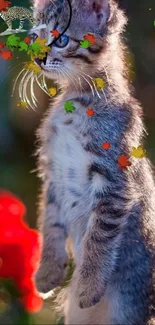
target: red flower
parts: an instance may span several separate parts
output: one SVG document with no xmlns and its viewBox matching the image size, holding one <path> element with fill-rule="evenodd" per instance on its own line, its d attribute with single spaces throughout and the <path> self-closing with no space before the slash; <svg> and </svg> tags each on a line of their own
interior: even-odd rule
<svg viewBox="0 0 155 325">
<path fill-rule="evenodd" d="M 34 274 L 37 270 L 39 266 L 40 255 L 41 251 L 41 238 L 38 232 L 29 228 L 26 224 L 22 219 L 26 212 L 26 209 L 23 203 L 16 197 L 10 193 L 1 191 L 0 194 L 0 262 L 0 278 L 12 278 L 20 294 L 21 300 L 28 312 L 36 312 L 41 308 L 42 304 L 42 300 L 39 296 L 35 287 L 34 280 Z"/>
</svg>

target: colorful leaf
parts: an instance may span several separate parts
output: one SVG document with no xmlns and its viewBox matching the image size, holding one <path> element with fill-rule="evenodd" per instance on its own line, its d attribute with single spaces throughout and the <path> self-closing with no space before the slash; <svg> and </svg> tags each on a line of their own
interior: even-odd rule
<svg viewBox="0 0 155 325">
<path fill-rule="evenodd" d="M 9 6 L 10 8 L 11 2 L 10 1 L 0 0 L 0 11 L 7 11 L 8 9 Z"/>
<path fill-rule="evenodd" d="M 103 90 L 101 89 L 105 88 L 106 85 L 104 80 L 101 78 L 93 78 L 93 80 L 92 80 L 96 86 L 98 90 Z"/>
<path fill-rule="evenodd" d="M 86 49 L 90 47 L 91 45 L 90 41 L 86 40 L 81 40 L 80 42 L 80 46 L 81 48 L 85 48 Z"/>
<path fill-rule="evenodd" d="M 25 68 L 24 66 L 25 70 L 32 70 L 34 74 L 36 74 L 42 71 L 40 67 L 33 62 L 29 61 L 31 62 L 26 63 L 28 62 L 25 63 Z"/>
<path fill-rule="evenodd" d="M 24 108 L 28 108 L 28 103 L 24 101 L 21 101 L 17 103 L 17 106 L 20 107 Z"/>
<path fill-rule="evenodd" d="M 50 32 L 53 37 L 58 37 L 59 35 L 59 31 L 55 29 L 51 31 Z"/>
<path fill-rule="evenodd" d="M 3 59 L 8 60 L 12 59 L 13 55 L 10 50 L 5 50 L 7 51 L 0 51 L 0 55 Z"/>
<path fill-rule="evenodd" d="M 106 150 L 110 148 L 111 146 L 112 145 L 108 142 L 106 142 L 102 144 L 102 148 Z"/>
<path fill-rule="evenodd" d="M 129 160 L 130 157 L 129 156 L 125 156 L 124 154 L 120 156 L 118 160 L 119 167 L 123 169 L 128 169 L 125 167 L 130 166 L 131 166 L 131 162 Z"/>
<path fill-rule="evenodd" d="M 73 106 L 73 102 L 69 101 L 66 101 L 64 105 L 66 113 L 67 112 L 68 113 L 72 113 L 76 108 L 77 107 Z"/>
<path fill-rule="evenodd" d="M 24 37 L 24 42 L 29 45 L 31 41 L 32 40 L 28 37 L 26 37 L 25 39 Z"/>
<path fill-rule="evenodd" d="M 92 34 L 88 34 L 84 36 L 84 39 L 89 41 L 91 44 L 92 45 L 94 45 L 95 41 L 95 36 Z"/>
<path fill-rule="evenodd" d="M 12 35 L 11 35 L 8 37 L 6 42 L 6 46 L 12 50 L 14 50 L 15 47 L 16 49 L 19 45 L 20 39 L 20 37 L 19 37 L 14 34 Z"/>
<path fill-rule="evenodd" d="M 0 49 L 3 49 L 5 47 L 5 43 L 1 42 L 0 45 Z"/>
<path fill-rule="evenodd" d="M 146 156 L 146 150 L 141 147 L 143 146 L 138 146 L 137 148 L 133 147 L 132 146 L 132 151 L 129 153 L 136 158 L 142 158 Z"/>
<path fill-rule="evenodd" d="M 94 110 L 92 109 L 87 109 L 86 114 L 89 116 L 93 116 L 94 114 Z"/>
<path fill-rule="evenodd" d="M 50 95 L 54 97 L 57 93 L 57 89 L 55 88 L 49 88 L 48 90 Z"/>
<path fill-rule="evenodd" d="M 23 41 L 19 43 L 19 51 L 27 51 L 28 49 L 28 45 Z"/>
</svg>

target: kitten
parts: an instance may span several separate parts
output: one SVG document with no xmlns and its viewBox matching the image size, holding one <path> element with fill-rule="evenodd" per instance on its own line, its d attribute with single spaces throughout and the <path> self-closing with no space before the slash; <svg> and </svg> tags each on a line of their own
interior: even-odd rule
<svg viewBox="0 0 155 325">
<path fill-rule="evenodd" d="M 155 254 L 155 189 L 152 168 L 147 158 L 138 159 L 130 157 L 131 166 L 125 169 L 119 167 L 118 160 L 122 154 L 129 155 L 133 147 L 141 146 L 145 130 L 142 121 L 142 110 L 138 102 L 133 97 L 127 81 L 127 73 L 124 63 L 124 51 L 127 51 L 121 40 L 121 34 L 126 23 L 124 15 L 114 2 L 110 0 L 72 0 L 72 17 L 70 26 L 66 32 L 52 47 L 48 53 L 46 61 L 36 59 L 36 63 L 40 65 L 45 76 L 60 82 L 62 88 L 62 92 L 49 110 L 38 133 L 40 146 L 38 151 L 40 175 L 43 183 L 42 192 L 40 218 L 40 228 L 43 234 L 44 241 L 41 264 L 36 277 L 37 288 L 41 292 L 46 292 L 61 284 L 64 279 L 68 257 L 65 246 L 68 237 L 72 242 L 72 249 L 75 261 L 75 270 L 71 281 L 66 291 L 63 305 L 66 324 L 110 324 L 131 325 L 154 324 L 155 320 L 154 266 Z M 61 33 L 65 28 L 69 19 L 69 11 L 68 0 L 43 1 L 37 0 L 35 6 L 35 16 L 42 11 L 47 28 L 38 32 L 39 37 L 48 39 L 48 45 L 53 41 L 50 30 L 57 29 Z M 87 33 L 94 33 L 96 43 L 86 49 L 80 47 L 80 41 Z M 106 86 L 103 91 L 99 91 L 94 84 L 92 78 L 98 78 L 105 80 Z M 72 101 L 76 109 L 71 113 L 67 113 L 64 108 L 65 101 Z M 104 142 L 109 142 L 111 146 L 108 150 L 101 147 Z M 90 107 L 94 112 L 94 116 L 88 116 L 87 111 Z"/>
</svg>

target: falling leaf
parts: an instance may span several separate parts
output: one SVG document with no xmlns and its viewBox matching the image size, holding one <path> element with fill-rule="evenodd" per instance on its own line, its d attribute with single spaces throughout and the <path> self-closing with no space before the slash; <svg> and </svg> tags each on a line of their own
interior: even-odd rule
<svg viewBox="0 0 155 325">
<path fill-rule="evenodd" d="M 47 43 L 48 39 L 47 38 L 45 39 L 41 39 L 38 37 L 35 41 L 35 42 L 33 43 L 38 44 L 41 46 L 41 53 L 45 53 L 49 51 L 50 49 L 51 48 L 46 45 L 44 44 Z"/>
<path fill-rule="evenodd" d="M 103 90 L 101 89 L 105 88 L 106 85 L 104 80 L 101 78 L 95 78 L 92 80 L 96 86 L 98 90 Z"/>
<path fill-rule="evenodd" d="M 59 31 L 55 29 L 51 31 L 50 30 L 51 35 L 55 37 L 58 37 L 59 35 Z"/>
<path fill-rule="evenodd" d="M 5 50 L 7 51 L 0 51 L 0 55 L 3 59 L 8 60 L 12 59 L 13 55 L 10 50 Z"/>
<path fill-rule="evenodd" d="M 13 50 L 19 46 L 20 38 L 21 37 L 19 37 L 14 34 L 12 35 L 11 35 L 7 38 L 6 45 L 6 46 L 12 50 Z"/>
<path fill-rule="evenodd" d="M 102 148 L 107 150 L 108 149 L 112 146 L 111 145 L 109 142 L 106 142 L 102 144 Z"/>
<path fill-rule="evenodd" d="M 24 101 L 21 101 L 17 103 L 17 106 L 20 107 L 24 108 L 28 108 L 28 103 Z"/>
<path fill-rule="evenodd" d="M 0 0 L 0 11 L 8 11 L 8 7 L 10 7 L 11 3 L 10 1 Z"/>
<path fill-rule="evenodd" d="M 73 106 L 73 102 L 69 101 L 66 101 L 64 107 L 65 107 L 65 111 L 68 113 L 72 113 L 76 108 L 77 107 Z"/>
<path fill-rule="evenodd" d="M 84 36 L 84 39 L 89 41 L 91 44 L 92 45 L 94 45 L 95 41 L 95 36 L 91 34 L 88 34 Z"/>
<path fill-rule="evenodd" d="M 50 95 L 54 97 L 57 93 L 57 89 L 55 88 L 49 88 L 48 90 Z"/>
<path fill-rule="evenodd" d="M 81 40 L 80 43 L 80 47 L 83 48 L 87 49 L 87 48 L 91 46 L 91 45 L 90 41 L 86 40 Z"/>
<path fill-rule="evenodd" d="M 26 42 L 23 41 L 19 43 L 19 51 L 27 51 L 28 49 L 28 44 L 27 46 Z"/>
<path fill-rule="evenodd" d="M 32 70 L 34 73 L 34 75 L 42 71 L 40 67 L 33 62 L 29 62 L 27 63 L 26 61 L 25 65 L 24 69 L 25 67 L 25 70 Z"/>
<path fill-rule="evenodd" d="M 31 41 L 32 40 L 28 37 L 26 37 L 25 39 L 24 37 L 24 42 L 29 45 Z"/>
<path fill-rule="evenodd" d="M 31 60 L 33 55 L 34 58 L 37 56 L 41 53 L 41 45 L 34 42 L 35 43 L 33 43 L 30 45 L 27 53 L 31 56 Z"/>
<path fill-rule="evenodd" d="M 1 42 L 0 45 L 0 49 L 3 49 L 5 47 L 5 43 Z"/>
<path fill-rule="evenodd" d="M 94 110 L 92 109 L 87 109 L 86 114 L 89 116 L 93 116 L 94 114 Z"/>
<path fill-rule="evenodd" d="M 129 156 L 125 156 L 124 154 L 120 156 L 118 160 L 119 167 L 123 169 L 128 169 L 125 167 L 130 166 L 131 166 L 131 162 L 129 160 L 130 157 Z"/>
<path fill-rule="evenodd" d="M 142 158 L 146 156 L 146 150 L 141 147 L 143 146 L 138 146 L 137 148 L 133 147 L 132 146 L 132 151 L 129 153 L 136 158 Z"/>
</svg>

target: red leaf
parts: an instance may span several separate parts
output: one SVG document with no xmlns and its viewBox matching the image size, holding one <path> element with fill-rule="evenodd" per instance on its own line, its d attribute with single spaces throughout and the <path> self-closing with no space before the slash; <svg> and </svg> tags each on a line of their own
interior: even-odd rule
<svg viewBox="0 0 155 325">
<path fill-rule="evenodd" d="M 24 42 L 29 45 L 31 41 L 32 40 L 28 37 L 26 37 L 25 39 L 24 37 Z"/>
<path fill-rule="evenodd" d="M 53 35 L 51 36 L 58 37 L 59 35 L 59 34 L 58 30 L 53 30 L 49 32 Z"/>
<path fill-rule="evenodd" d="M 95 41 L 95 36 L 90 34 L 88 34 L 84 36 L 84 39 L 89 41 L 91 44 L 92 45 L 94 45 Z"/>
<path fill-rule="evenodd" d="M 106 142 L 102 144 L 102 148 L 107 150 L 108 149 L 112 146 L 111 145 L 109 142 Z"/>
<path fill-rule="evenodd" d="M 1 49 L 5 47 L 5 43 L 0 43 L 0 49 Z"/>
<path fill-rule="evenodd" d="M 0 54 L 0 55 L 3 59 L 8 60 L 12 59 L 13 55 L 11 51 L 9 50 L 5 51 L 1 51 Z"/>
<path fill-rule="evenodd" d="M 7 9 L 11 4 L 11 2 L 10 1 L 0 0 L 0 11 L 5 11 L 9 10 Z"/>
<path fill-rule="evenodd" d="M 128 169 L 125 167 L 130 166 L 131 166 L 131 162 L 129 160 L 130 156 L 125 156 L 124 154 L 120 156 L 118 160 L 119 167 L 123 169 Z"/>
<path fill-rule="evenodd" d="M 93 116 L 94 114 L 94 110 L 92 109 L 87 109 L 86 114 L 89 116 Z"/>
</svg>

